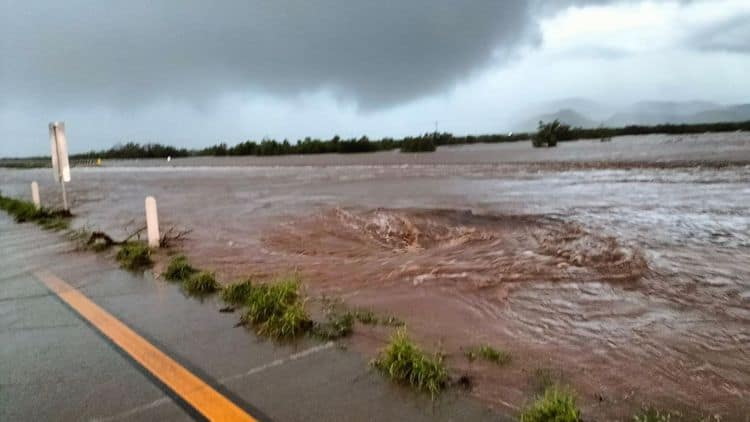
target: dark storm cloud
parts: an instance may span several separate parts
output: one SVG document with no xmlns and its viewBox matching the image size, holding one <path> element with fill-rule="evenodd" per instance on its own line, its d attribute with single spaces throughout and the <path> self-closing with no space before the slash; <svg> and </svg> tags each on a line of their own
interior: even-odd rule
<svg viewBox="0 0 750 422">
<path fill-rule="evenodd" d="M 702 30 L 691 36 L 688 41 L 689 45 L 695 48 L 706 51 L 726 51 L 740 53 L 750 53 L 750 14 L 742 14 L 714 24 L 709 27 Z"/>
<path fill-rule="evenodd" d="M 280 96 L 325 89 L 367 108 L 378 108 L 414 99 L 453 85 L 493 59 L 502 59 L 519 47 L 539 40 L 535 14 L 571 3 L 601 3 L 596 1 L 529 2 L 525 0 L 421 0 L 399 1 L 343 0 L 165 1 L 112 2 L 73 0 L 62 2 L 37 2 L 5 0 L 1 16 L 2 90 L 1 105 L 17 101 L 54 101 L 60 106 L 99 105 L 129 108 L 162 99 L 184 101 L 198 106 L 225 93 L 265 92 Z"/>
<path fill-rule="evenodd" d="M 497 55 L 505 54 L 532 38 L 535 29 L 526 0 L 482 0 L 466 2 L 451 0 L 386 1 L 292 0 L 222 1 L 145 1 L 111 2 L 74 0 L 62 2 L 5 1 L 1 20 L 3 103 L 17 97 L 63 100 L 70 105 L 92 103 L 127 107 L 162 98 L 199 103 L 224 93 L 260 90 L 276 94 L 292 94 L 326 88 L 341 96 L 354 99 L 364 107 L 380 107 L 418 97 L 455 82 Z"/>
</svg>

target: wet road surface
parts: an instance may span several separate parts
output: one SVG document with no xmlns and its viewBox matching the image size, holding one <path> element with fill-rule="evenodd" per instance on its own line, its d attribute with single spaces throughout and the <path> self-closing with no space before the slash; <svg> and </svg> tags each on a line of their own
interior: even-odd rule
<svg viewBox="0 0 750 422">
<path fill-rule="evenodd" d="M 312 420 L 497 420 L 497 416 L 459 393 L 449 393 L 438 403 L 390 384 L 369 370 L 366 362 L 357 354 L 340 349 L 334 345 L 309 340 L 285 347 L 262 341 L 242 328 L 235 328 L 236 315 L 220 313 L 218 301 L 208 300 L 202 303 L 186 297 L 174 286 L 147 276 L 134 275 L 117 269 L 110 260 L 100 255 L 74 252 L 71 244 L 56 234 L 45 232 L 33 225 L 13 223 L 4 213 L 0 216 L 0 420 L 189 420 L 202 417 L 191 405 L 169 389 L 86 321 L 48 289 L 39 276 L 48 271 L 74 286 L 77 290 L 246 411 L 261 420 L 297 421 Z"/>
</svg>

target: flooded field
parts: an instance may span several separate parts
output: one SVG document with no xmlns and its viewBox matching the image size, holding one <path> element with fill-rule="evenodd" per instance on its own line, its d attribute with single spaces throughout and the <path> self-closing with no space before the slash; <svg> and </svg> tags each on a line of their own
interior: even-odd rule
<svg viewBox="0 0 750 422">
<path fill-rule="evenodd" d="M 121 237 L 142 223 L 144 196 L 154 195 L 158 201 L 162 228 L 173 226 L 193 230 L 183 247 L 197 265 L 215 270 L 225 282 L 250 274 L 262 278 L 280 272 L 301 271 L 311 293 L 342 297 L 346 303 L 400 316 L 425 348 L 445 350 L 455 374 L 467 374 L 474 382 L 473 393 L 496 408 L 517 409 L 530 397 L 542 377 L 572 385 L 579 392 L 584 412 L 591 420 L 626 419 L 644 403 L 739 421 L 750 412 L 750 150 L 750 133 L 615 138 L 612 142 L 585 141 L 566 143 L 555 149 L 534 150 L 528 143 L 441 148 L 434 154 L 413 155 L 388 152 L 371 154 L 279 157 L 197 158 L 167 162 L 149 160 L 105 163 L 105 167 L 74 169 L 70 188 L 76 227 L 88 226 Z M 49 169 L 0 171 L 0 187 L 5 195 L 28 196 L 28 183 L 39 180 L 44 200 L 59 197 Z M 513 362 L 505 368 L 466 361 L 462 349 L 484 342 L 512 352 Z M 389 333 L 374 331 L 355 336 L 352 346 L 367 354 L 383 344 Z"/>
</svg>

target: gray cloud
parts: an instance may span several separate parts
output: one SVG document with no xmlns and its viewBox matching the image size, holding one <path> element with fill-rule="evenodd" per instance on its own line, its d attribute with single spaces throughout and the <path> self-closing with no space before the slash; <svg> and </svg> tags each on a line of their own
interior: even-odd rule
<svg viewBox="0 0 750 422">
<path fill-rule="evenodd" d="M 368 0 L 270 0 L 205 2 L 196 0 L 107 2 L 78 0 L 48 3 L 6 0 L 0 27 L 3 57 L 2 102 L 11 102 L 13 98 L 54 99 L 68 105 L 99 104 L 129 107 L 162 99 L 200 104 L 224 93 L 263 91 L 279 96 L 326 89 L 365 108 L 378 108 L 417 98 L 457 82 L 496 57 L 510 54 L 517 46 L 534 41 L 537 28 L 526 0 L 480 0 L 468 2 L 449 0 L 372 1 Z"/>
<path fill-rule="evenodd" d="M 711 25 L 690 36 L 686 43 L 691 47 L 706 51 L 726 51 L 738 53 L 750 53 L 750 14 L 742 14 Z"/>
</svg>

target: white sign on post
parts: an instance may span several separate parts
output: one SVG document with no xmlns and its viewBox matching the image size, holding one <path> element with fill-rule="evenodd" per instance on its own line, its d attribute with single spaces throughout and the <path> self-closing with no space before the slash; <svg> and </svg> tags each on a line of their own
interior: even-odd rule
<svg viewBox="0 0 750 422">
<path fill-rule="evenodd" d="M 67 211 L 69 209 L 66 196 L 65 183 L 70 182 L 71 176 L 68 156 L 67 143 L 65 135 L 65 129 L 64 122 L 50 122 L 49 129 L 51 148 L 51 153 L 52 163 L 55 180 L 61 184 L 63 201 L 63 209 Z"/>
<path fill-rule="evenodd" d="M 51 147 L 51 152 L 53 169 L 56 181 L 70 182 L 71 178 L 67 147 L 67 143 L 65 133 L 65 127 L 64 122 L 53 122 L 49 124 L 49 128 Z"/>
</svg>

